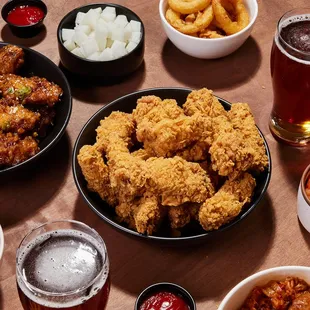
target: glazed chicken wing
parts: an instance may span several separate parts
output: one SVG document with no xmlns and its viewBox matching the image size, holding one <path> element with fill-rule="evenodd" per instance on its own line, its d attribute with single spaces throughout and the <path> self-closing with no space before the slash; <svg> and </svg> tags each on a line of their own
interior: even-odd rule
<svg viewBox="0 0 310 310">
<path fill-rule="evenodd" d="M 200 209 L 199 214 L 199 221 L 202 226 L 206 231 L 213 230 L 217 229 L 223 225 L 230 222 L 233 219 L 241 212 L 243 206 L 248 202 L 249 202 L 256 184 L 255 180 L 249 173 L 245 173 L 237 179 L 233 180 L 227 180 L 224 184 L 214 196 L 204 202 Z"/>
<path fill-rule="evenodd" d="M 0 49 L 0 74 L 5 74 L 14 73 L 23 65 L 24 61 L 24 52 L 22 48 L 15 46 L 11 45 L 7 45 L 1 48 Z"/>
<path fill-rule="evenodd" d="M 54 106 L 55 103 L 59 101 L 62 94 L 62 89 L 57 85 L 49 81 L 44 78 L 36 77 L 36 76 L 28 78 L 22 77 L 12 74 L 8 74 L 0 76 L 0 90 L 2 94 L 3 98 L 12 100 L 22 104 L 43 105 Z"/>
<path fill-rule="evenodd" d="M 18 164 L 28 159 L 38 153 L 39 149 L 37 141 L 33 137 L 29 136 L 25 137 L 24 139 L 20 138 L 17 134 L 11 133 L 2 133 L 0 130 L 0 166 L 13 166 Z"/>
</svg>

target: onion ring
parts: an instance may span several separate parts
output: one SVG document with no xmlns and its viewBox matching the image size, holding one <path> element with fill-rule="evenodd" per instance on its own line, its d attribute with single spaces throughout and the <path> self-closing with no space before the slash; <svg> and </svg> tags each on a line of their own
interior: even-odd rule
<svg viewBox="0 0 310 310">
<path fill-rule="evenodd" d="M 230 2 L 234 5 L 236 17 L 236 21 L 232 21 L 228 13 L 221 3 L 221 0 L 212 0 L 212 5 L 215 17 L 215 18 L 221 29 L 225 31 L 227 35 L 230 35 L 238 32 L 245 28 L 249 23 L 249 16 L 247 11 L 242 1 L 243 0 L 230 0 Z"/>
<path fill-rule="evenodd" d="M 193 23 L 196 19 L 197 18 L 196 14 L 193 13 L 188 15 L 185 17 L 185 22 L 188 24 Z"/>
<path fill-rule="evenodd" d="M 215 30 L 207 29 L 202 30 L 199 34 L 199 38 L 223 38 L 224 36 L 219 33 Z"/>
<path fill-rule="evenodd" d="M 181 32 L 185 34 L 193 34 L 198 32 L 208 27 L 212 21 L 214 17 L 212 6 L 211 3 L 208 7 L 203 10 L 203 12 L 198 12 L 196 20 L 192 23 L 186 23 L 181 17 L 181 13 L 175 11 L 171 8 L 169 8 L 166 12 L 166 18 L 169 23 L 176 29 Z"/>
<path fill-rule="evenodd" d="M 187 14 L 196 13 L 205 9 L 211 2 L 211 0 L 168 0 L 169 5 L 173 10 L 182 14 Z"/>
</svg>

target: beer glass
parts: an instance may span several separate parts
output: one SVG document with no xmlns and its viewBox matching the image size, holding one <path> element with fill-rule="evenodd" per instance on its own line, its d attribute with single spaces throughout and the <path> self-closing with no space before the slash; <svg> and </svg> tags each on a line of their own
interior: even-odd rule
<svg viewBox="0 0 310 310">
<path fill-rule="evenodd" d="M 310 8 L 294 9 L 284 14 L 278 22 L 271 53 L 271 74 L 273 86 L 274 98 L 270 122 L 270 129 L 274 137 L 291 145 L 302 146 L 310 143 Z"/>
<path fill-rule="evenodd" d="M 97 232 L 81 222 L 67 220 L 69 221 L 56 221 L 45 224 L 31 231 L 22 241 L 17 251 L 16 262 L 17 286 L 19 295 L 22 305 L 25 310 L 50 310 L 54 309 L 81 310 L 104 310 L 106 306 L 110 289 L 109 272 L 109 261 L 105 244 Z"/>
</svg>

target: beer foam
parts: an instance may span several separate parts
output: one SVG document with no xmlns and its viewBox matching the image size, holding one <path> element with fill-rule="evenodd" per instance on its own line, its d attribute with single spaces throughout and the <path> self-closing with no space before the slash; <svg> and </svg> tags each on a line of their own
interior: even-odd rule
<svg viewBox="0 0 310 310">
<path fill-rule="evenodd" d="M 300 59 L 288 53 L 282 46 L 279 41 L 278 35 L 279 36 L 282 29 L 292 23 L 303 21 L 309 21 L 310 19 L 310 15 L 305 14 L 303 15 L 293 16 L 289 17 L 281 22 L 280 26 L 280 30 L 278 34 L 275 35 L 275 42 L 280 51 L 285 55 L 292 60 L 306 65 L 310 65 L 310 61 Z"/>
<path fill-rule="evenodd" d="M 30 285 L 44 292 L 40 294 L 34 294 L 20 276 L 16 277 L 20 288 L 27 297 L 37 303 L 47 307 L 62 308 L 76 306 L 92 298 L 105 283 L 109 272 L 108 259 L 105 255 L 105 250 L 102 245 L 90 236 L 75 230 L 60 230 L 42 235 L 26 246 L 24 251 L 18 256 L 18 265 L 24 277 Z M 82 287 L 87 288 L 91 282 L 94 282 L 90 289 L 82 291 L 78 293 L 69 293 L 81 289 Z M 97 280 L 96 277 L 102 272 L 101 276 Z M 68 295 L 64 298 L 61 294 Z"/>
</svg>

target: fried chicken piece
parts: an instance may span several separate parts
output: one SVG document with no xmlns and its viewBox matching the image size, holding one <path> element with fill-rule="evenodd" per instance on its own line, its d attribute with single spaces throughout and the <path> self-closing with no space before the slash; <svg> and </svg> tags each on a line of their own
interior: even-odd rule
<svg viewBox="0 0 310 310">
<path fill-rule="evenodd" d="M 13 74 L 8 74 L 0 76 L 0 90 L 4 98 L 13 100 L 22 104 L 43 105 L 47 105 L 51 107 L 57 102 L 59 101 L 62 94 L 62 89 L 57 85 L 52 82 L 50 82 L 44 78 L 36 77 L 36 76 L 28 78 L 21 77 Z"/>
<path fill-rule="evenodd" d="M 223 225 L 228 223 L 236 217 L 241 212 L 242 208 L 246 203 L 250 202 L 251 197 L 255 187 L 256 183 L 255 179 L 248 173 L 245 173 L 237 179 L 233 180 L 227 180 L 217 193 L 212 197 L 206 200 L 201 207 L 199 213 L 199 221 L 201 225 L 206 231 L 213 230 L 217 229 Z"/>
<path fill-rule="evenodd" d="M 153 156 L 152 155 L 148 153 L 145 149 L 139 149 L 131 153 L 131 156 L 144 160 L 146 160 Z"/>
<path fill-rule="evenodd" d="M 0 101 L 0 129 L 4 132 L 12 132 L 17 133 L 21 135 L 28 131 L 32 130 L 38 122 L 40 118 L 40 114 L 29 110 L 20 105 L 14 106 L 1 105 Z"/>
<path fill-rule="evenodd" d="M 117 200 L 116 195 L 112 188 L 111 188 L 109 176 L 109 168 L 104 162 L 102 154 L 97 150 L 95 146 L 85 145 L 80 149 L 78 157 L 77 158 L 83 174 L 87 183 L 88 190 L 98 193 L 103 200 L 107 201 L 109 205 L 113 206 L 117 204 Z"/>
<path fill-rule="evenodd" d="M 11 133 L 4 133 L 0 131 L 0 166 L 13 166 L 18 164 L 28 159 L 34 155 L 39 152 L 39 147 L 37 141 L 33 137 L 29 136 L 25 137 L 24 139 L 20 138 L 17 134 Z"/>
<path fill-rule="evenodd" d="M 0 49 L 0 74 L 7 74 L 16 72 L 24 63 L 24 52 L 22 48 L 15 46 L 11 45 L 7 45 L 1 48 Z"/>
<path fill-rule="evenodd" d="M 160 197 L 160 203 L 165 206 L 177 206 L 187 202 L 195 202 L 199 203 L 204 201 L 206 198 L 211 197 L 214 193 L 214 189 L 206 172 L 196 163 L 191 163 L 177 156 L 170 158 L 151 158 L 146 161 L 148 172 L 150 176 L 148 187 L 148 192 Z"/>
<path fill-rule="evenodd" d="M 215 117 L 221 115 L 226 115 L 226 112 L 224 108 L 217 98 L 214 96 L 212 91 L 205 88 L 201 88 L 203 89 L 193 91 L 189 94 L 185 103 L 183 106 L 184 113 L 189 116 L 191 116 L 197 113 L 201 114 L 205 116 Z"/>
<path fill-rule="evenodd" d="M 268 165 L 268 157 L 267 157 L 263 139 L 260 135 L 255 123 L 255 121 L 250 109 L 249 105 L 246 103 L 236 103 L 231 105 L 231 109 L 228 113 L 229 118 L 232 124 L 234 129 L 243 136 L 250 148 L 254 149 L 253 158 L 251 165 L 251 169 L 255 169 L 259 171 L 263 171 Z"/>
<path fill-rule="evenodd" d="M 187 205 L 185 204 L 178 206 L 173 206 L 169 207 L 168 214 L 169 219 L 171 228 L 175 229 L 184 227 L 186 225 L 191 221 L 191 214 L 189 209 Z"/>
<path fill-rule="evenodd" d="M 53 122 L 56 115 L 56 111 L 54 107 L 42 106 L 38 106 L 32 107 L 26 106 L 30 109 L 40 114 L 40 119 L 35 129 L 38 134 L 39 137 L 45 137 L 47 133 L 47 131 L 50 125 L 53 125 Z"/>
</svg>

